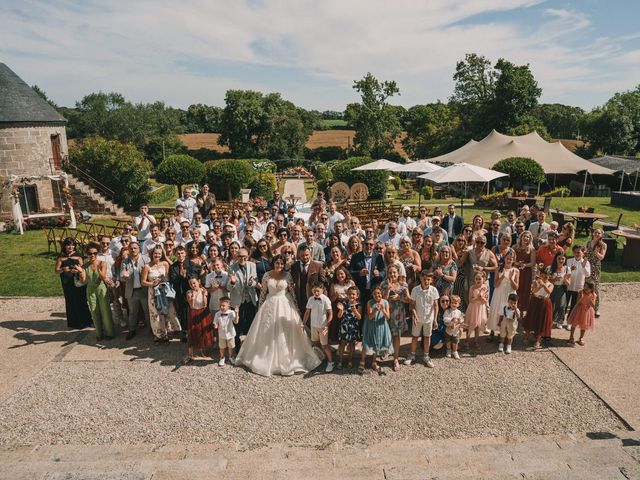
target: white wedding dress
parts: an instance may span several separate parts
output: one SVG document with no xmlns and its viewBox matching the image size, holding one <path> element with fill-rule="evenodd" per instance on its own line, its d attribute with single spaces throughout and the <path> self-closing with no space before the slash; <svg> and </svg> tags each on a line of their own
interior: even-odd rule
<svg viewBox="0 0 640 480">
<path fill-rule="evenodd" d="M 309 339 L 301 327 L 301 319 L 293 300 L 290 288 L 292 280 L 288 273 L 286 278 L 279 280 L 272 278 L 267 272 L 263 278 L 260 305 L 253 322 L 236 358 L 236 365 L 243 365 L 255 373 L 265 376 L 278 375 L 290 375 L 309 372 L 319 366 L 321 362 L 314 350 Z"/>
</svg>

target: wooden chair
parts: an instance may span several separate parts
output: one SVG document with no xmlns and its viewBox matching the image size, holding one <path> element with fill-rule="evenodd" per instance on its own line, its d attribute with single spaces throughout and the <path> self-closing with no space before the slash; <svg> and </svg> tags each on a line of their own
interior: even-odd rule
<svg viewBox="0 0 640 480">
<path fill-rule="evenodd" d="M 620 213 L 616 224 L 614 224 L 610 222 L 605 222 L 601 221 L 599 222 L 602 226 L 602 230 L 605 232 L 609 232 L 614 230 L 618 230 L 620 227 L 621 219 L 624 213 Z"/>
</svg>

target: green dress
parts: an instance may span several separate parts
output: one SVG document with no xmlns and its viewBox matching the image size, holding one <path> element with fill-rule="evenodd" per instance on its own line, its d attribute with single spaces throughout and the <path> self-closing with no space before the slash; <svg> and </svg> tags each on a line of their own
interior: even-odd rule
<svg viewBox="0 0 640 480">
<path fill-rule="evenodd" d="M 100 339 L 104 336 L 110 337 L 114 337 L 114 330 L 109 303 L 108 292 L 107 287 L 100 277 L 98 270 L 94 270 L 91 266 L 86 266 L 87 293 L 87 301 L 96 332 L 96 336 Z"/>
</svg>

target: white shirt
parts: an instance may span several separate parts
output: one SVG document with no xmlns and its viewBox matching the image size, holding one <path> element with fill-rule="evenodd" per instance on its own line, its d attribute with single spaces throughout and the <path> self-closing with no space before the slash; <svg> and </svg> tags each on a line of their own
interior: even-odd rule
<svg viewBox="0 0 640 480">
<path fill-rule="evenodd" d="M 583 261 L 577 261 L 574 257 L 567 259 L 567 266 L 571 273 L 571 277 L 570 282 L 568 286 L 568 290 L 576 292 L 581 290 L 584 286 L 585 281 L 591 274 L 591 269 L 589 261 L 585 261 L 584 268 L 582 262 Z M 577 267 L 572 270 L 573 266 Z"/>
<path fill-rule="evenodd" d="M 213 287 L 214 283 L 218 284 L 219 288 L 213 291 L 210 291 L 210 310 L 213 312 L 220 310 L 220 299 L 227 295 L 226 287 L 228 280 L 228 274 L 226 271 L 222 271 L 218 274 L 214 272 L 207 274 L 205 281 L 205 288 L 208 290 Z"/>
<path fill-rule="evenodd" d="M 319 297 L 311 296 L 307 302 L 306 309 L 310 311 L 310 325 L 314 328 L 321 328 L 325 326 L 327 321 L 327 312 L 331 311 L 331 302 L 327 296 L 322 293 Z"/>
<path fill-rule="evenodd" d="M 105 262 L 107 265 L 107 278 L 113 278 L 113 267 L 115 263 L 115 258 L 112 251 L 110 250 L 105 253 L 100 252 L 97 256 L 98 260 Z"/>
<path fill-rule="evenodd" d="M 235 311 L 230 309 L 224 314 L 220 311 L 216 312 L 214 319 L 214 324 L 218 327 L 218 331 L 219 337 L 228 340 L 235 338 L 236 332 L 233 324 L 238 324 L 238 319 L 236 318 Z"/>
<path fill-rule="evenodd" d="M 194 215 L 197 210 L 197 203 L 194 197 L 190 197 L 186 199 L 184 197 L 180 197 L 180 198 L 176 200 L 175 207 L 182 206 L 184 209 L 183 216 L 191 223 L 193 220 Z"/>
<path fill-rule="evenodd" d="M 206 236 L 206 234 L 209 230 L 209 226 L 203 223 L 200 223 L 200 225 L 197 225 L 194 223 L 191 228 L 200 230 L 201 234 L 200 238 L 205 238 Z"/>
<path fill-rule="evenodd" d="M 508 305 L 503 306 L 503 312 L 502 316 L 507 320 L 512 322 L 516 320 L 516 316 L 518 319 L 520 316 L 520 311 L 516 306 L 515 310 Z"/>
<path fill-rule="evenodd" d="M 458 309 L 447 308 L 443 315 L 443 322 L 446 327 L 446 332 L 448 335 L 455 336 L 459 335 L 460 331 L 461 325 L 452 323 L 455 318 L 461 320 L 464 318 L 464 314 Z"/>
<path fill-rule="evenodd" d="M 159 241 L 155 241 L 151 238 L 146 239 L 142 245 L 142 246 L 141 250 L 143 254 L 150 257 L 151 253 L 152 250 L 158 245 L 162 246 L 165 240 L 165 237 L 161 236 L 160 236 L 158 240 Z"/>
<path fill-rule="evenodd" d="M 432 284 L 425 291 L 420 284 L 412 289 L 411 298 L 415 303 L 415 308 L 418 318 L 418 323 L 432 323 L 434 320 L 434 312 L 433 305 L 440 297 L 437 289 Z"/>
<path fill-rule="evenodd" d="M 412 231 L 416 226 L 417 225 L 415 220 L 411 217 L 406 217 L 402 216 L 399 218 L 398 225 L 403 224 L 405 227 L 405 234 L 408 232 Z"/>
<path fill-rule="evenodd" d="M 391 244 L 395 246 L 397 248 L 399 248 L 402 235 L 396 232 L 396 234 L 392 237 L 390 236 L 388 232 L 384 232 L 383 234 L 378 237 L 378 240 L 386 244 Z"/>
<path fill-rule="evenodd" d="M 134 222 L 135 222 L 135 226 L 138 230 L 137 237 L 139 241 L 143 241 L 150 236 L 150 226 L 156 223 L 156 218 L 148 214 L 146 219 L 141 215 L 135 217 Z M 142 226 L 140 227 L 141 222 L 142 222 Z"/>
</svg>

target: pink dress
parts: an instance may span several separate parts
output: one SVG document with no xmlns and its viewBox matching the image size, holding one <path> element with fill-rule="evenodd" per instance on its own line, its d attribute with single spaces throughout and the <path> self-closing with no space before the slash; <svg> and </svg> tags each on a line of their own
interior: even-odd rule
<svg viewBox="0 0 640 480">
<path fill-rule="evenodd" d="M 482 301 L 487 300 L 489 295 L 489 290 L 487 286 L 483 284 L 479 289 L 472 285 L 469 291 L 469 304 L 465 313 L 465 326 L 471 330 L 477 327 L 483 329 L 487 321 L 487 304 Z"/>
<path fill-rule="evenodd" d="M 582 289 L 580 299 L 569 315 L 567 322 L 570 325 L 583 330 L 593 330 L 595 326 L 595 312 L 592 304 L 595 303 L 596 295 L 594 292 L 587 294 Z"/>
</svg>

